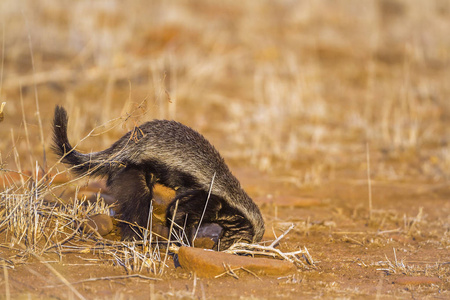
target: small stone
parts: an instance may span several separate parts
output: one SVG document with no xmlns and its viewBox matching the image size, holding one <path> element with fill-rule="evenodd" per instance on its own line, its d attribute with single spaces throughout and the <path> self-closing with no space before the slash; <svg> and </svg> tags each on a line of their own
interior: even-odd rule
<svg viewBox="0 0 450 300">
<path fill-rule="evenodd" d="M 291 262 L 273 259 L 263 258 L 255 258 L 248 256 L 241 256 L 197 248 L 187 247 L 183 246 L 179 248 L 178 259 L 181 266 L 185 269 L 196 273 L 200 277 L 214 277 L 227 271 L 226 266 L 234 270 L 241 268 L 243 268 L 258 275 L 265 275 L 280 276 L 289 274 L 296 271 L 295 265 Z"/>
<path fill-rule="evenodd" d="M 429 284 L 438 284 L 442 282 L 440 278 L 435 277 L 419 276 L 403 276 L 396 278 L 393 282 L 393 283 L 403 285 L 416 285 Z"/>
<path fill-rule="evenodd" d="M 85 232 L 89 233 L 93 232 L 93 230 L 97 231 L 101 236 L 104 236 L 111 232 L 113 228 L 113 225 L 111 217 L 107 215 L 103 214 L 99 214 L 92 216 L 88 217 L 84 227 Z"/>
</svg>

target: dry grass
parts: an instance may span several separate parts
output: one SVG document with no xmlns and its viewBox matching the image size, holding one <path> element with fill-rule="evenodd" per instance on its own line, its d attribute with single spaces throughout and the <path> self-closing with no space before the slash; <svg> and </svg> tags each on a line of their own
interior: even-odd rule
<svg viewBox="0 0 450 300">
<path fill-rule="evenodd" d="M 42 258 L 56 254 L 60 261 L 68 254 L 94 254 L 94 256 L 80 265 L 89 265 L 93 263 L 114 265 L 122 269 L 132 278 L 134 273 L 145 272 L 154 276 L 163 270 L 163 261 L 160 246 L 164 246 L 150 240 L 145 244 L 141 242 L 122 242 L 102 238 L 97 232 L 85 233 L 83 229 L 89 216 L 95 215 L 99 213 L 109 215 L 111 208 L 100 199 L 94 203 L 89 203 L 84 199 L 79 202 L 76 192 L 70 203 L 55 196 L 50 188 L 43 183 L 37 188 L 30 181 L 28 184 L 21 187 L 21 193 L 17 190 L 6 190 L 0 194 L 0 231 L 2 235 L 1 247 L 8 250 L 9 255 L 7 259 L 3 256 L 4 262 L 13 266 L 19 264 L 27 264 L 32 262 L 32 258 L 37 258 L 62 280 L 63 284 L 73 288 L 71 284 Z"/>
<path fill-rule="evenodd" d="M 398 274 L 406 275 L 411 276 L 434 276 L 438 278 L 445 278 L 446 274 L 449 270 L 448 262 L 416 262 L 408 263 L 403 260 L 397 257 L 397 253 L 395 248 L 393 248 L 393 259 L 389 259 L 386 254 L 386 261 L 380 261 L 375 263 L 374 266 L 376 266 L 378 271 L 382 271 L 389 275 Z"/>
<path fill-rule="evenodd" d="M 399 0 L 360 2 L 274 3 L 273 10 L 251 1 L 238 6 L 232 2 L 225 2 L 217 7 L 207 1 L 198 5 L 166 3 L 148 5 L 136 0 L 125 9 L 117 3 L 91 5 L 82 1 L 71 5 L 70 12 L 56 0 L 46 0 L 33 11 L 30 4 L 21 8 L 11 0 L 3 4 L 4 31 L 1 97 L 7 103 L 6 120 L 18 130 L 20 123 L 11 119 L 20 108 L 16 100 L 22 89 L 26 111 L 33 110 L 41 115 L 49 113 L 55 102 L 65 102 L 75 122 L 70 136 L 77 140 L 98 120 L 102 123 L 122 113 L 130 112 L 136 104 L 146 100 L 140 116 L 134 117 L 121 126 L 131 129 L 137 120 L 143 121 L 156 117 L 177 119 L 202 131 L 214 133 L 216 143 L 231 160 L 242 161 L 266 171 L 295 172 L 300 166 L 311 175 L 301 174 L 307 184 L 321 184 L 330 171 L 354 163 L 342 154 L 350 152 L 364 153 L 363 147 L 368 140 L 375 153 L 384 153 L 378 160 L 390 168 L 399 169 L 398 162 L 406 151 L 412 152 L 410 165 L 403 176 L 416 176 L 417 170 L 426 169 L 421 175 L 438 179 L 448 178 L 448 170 L 440 165 L 446 161 L 447 122 L 448 68 L 442 68 L 448 61 L 447 6 L 443 4 L 411 3 Z M 390 170 L 379 169 L 377 176 L 390 177 Z M 118 137 L 119 132 L 104 137 L 105 142 Z M 36 115 L 27 121 L 41 127 Z M 145 12 L 146 18 L 135 18 L 135 11 Z M 216 12 L 215 26 L 201 26 L 209 23 Z M 424 157 L 433 157 L 434 163 L 431 167 Z M 94 144 L 88 140 L 84 147 L 89 150 Z M 48 145 L 49 135 L 43 134 L 44 144 Z M 326 159 L 316 160 L 316 153 L 321 153 Z M 238 28 L 227 27 L 236 20 Z M 46 34 L 52 34 L 52 42 L 46 40 Z M 4 159 L 10 159 L 11 155 L 3 153 Z M 42 153 L 37 146 L 32 152 Z M 347 17 L 357 10 L 357 16 Z M 258 15 L 265 16 L 262 23 Z M 169 11 L 167 15 L 157 11 Z"/>
</svg>

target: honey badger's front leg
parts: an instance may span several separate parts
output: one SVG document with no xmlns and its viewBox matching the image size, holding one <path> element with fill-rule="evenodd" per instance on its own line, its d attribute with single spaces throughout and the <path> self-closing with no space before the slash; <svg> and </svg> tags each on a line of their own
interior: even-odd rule
<svg viewBox="0 0 450 300">
<path fill-rule="evenodd" d="M 153 196 L 153 184 L 151 174 L 145 172 L 140 168 L 131 166 L 127 166 L 122 170 L 110 176 L 107 182 L 108 188 L 119 204 L 119 209 L 120 219 L 121 219 L 132 224 L 136 224 L 142 227 L 146 228 L 150 209 L 150 203 Z M 121 235 L 123 240 L 130 240 L 134 238 L 139 239 L 138 230 L 134 230 L 130 225 L 122 221 L 119 226 L 121 229 Z"/>
<path fill-rule="evenodd" d="M 210 199 L 207 202 L 207 193 L 202 190 L 178 190 L 177 195 L 168 206 L 166 213 L 166 226 L 169 227 L 174 223 L 173 231 L 178 232 L 178 237 L 184 237 L 182 242 L 192 245 L 195 237 L 195 233 L 201 220 L 203 224 L 208 223 L 217 218 L 218 211 L 220 210 L 220 203 Z M 203 210 L 205 213 L 202 218 Z"/>
</svg>

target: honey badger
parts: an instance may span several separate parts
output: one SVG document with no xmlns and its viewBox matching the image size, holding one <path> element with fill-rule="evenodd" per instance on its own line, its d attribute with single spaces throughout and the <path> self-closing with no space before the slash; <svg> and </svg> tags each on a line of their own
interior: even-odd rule
<svg viewBox="0 0 450 300">
<path fill-rule="evenodd" d="M 147 122 L 127 133 L 106 150 L 85 154 L 76 151 L 69 142 L 67 135 L 68 116 L 64 107 L 56 106 L 53 123 L 53 151 L 62 158 L 62 162 L 71 166 L 75 173 L 106 177 L 108 188 L 119 204 L 119 211 L 122 219 L 130 223 L 146 227 L 150 204 L 153 194 L 153 184 L 158 183 L 176 190 L 176 196 L 169 205 L 166 212 L 166 221 L 168 225 L 173 221 L 186 231 L 191 242 L 200 221 L 208 196 L 213 176 L 215 176 L 207 206 L 201 224 L 215 223 L 221 226 L 222 230 L 218 242 L 218 249 L 223 250 L 228 248 L 235 242 L 260 242 L 264 233 L 264 221 L 257 206 L 242 188 L 238 180 L 234 177 L 218 152 L 201 134 L 178 122 L 166 120 L 155 120 Z M 127 223 L 121 223 L 122 239 L 131 239 L 136 235 L 133 230 Z"/>
</svg>

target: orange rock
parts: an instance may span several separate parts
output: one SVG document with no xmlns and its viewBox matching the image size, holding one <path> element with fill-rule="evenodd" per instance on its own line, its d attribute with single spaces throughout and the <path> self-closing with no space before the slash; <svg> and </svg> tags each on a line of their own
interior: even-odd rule
<svg viewBox="0 0 450 300">
<path fill-rule="evenodd" d="M 197 248 L 187 247 L 179 247 L 178 257 L 179 263 L 185 269 L 194 272 L 201 277 L 214 277 L 228 271 L 224 266 L 228 266 L 233 270 L 244 268 L 258 275 L 268 275 L 279 276 L 289 274 L 296 271 L 295 265 L 291 262 L 273 259 L 263 258 L 255 258 L 247 256 L 241 256 Z"/>
</svg>

